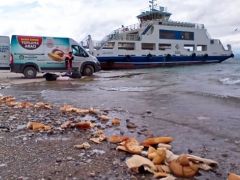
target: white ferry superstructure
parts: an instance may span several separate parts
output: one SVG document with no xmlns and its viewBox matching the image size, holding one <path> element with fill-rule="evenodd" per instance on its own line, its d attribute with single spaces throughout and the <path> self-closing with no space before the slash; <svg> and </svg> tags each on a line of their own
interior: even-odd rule
<svg viewBox="0 0 240 180">
<path fill-rule="evenodd" d="M 123 26 L 120 28 L 115 30 L 104 38 L 100 43 L 94 43 L 92 40 L 90 34 L 86 39 L 86 41 L 82 41 L 82 45 L 88 48 L 91 53 L 97 57 L 101 65 L 102 69 L 116 69 L 139 68 L 186 64 L 213 63 L 218 63 L 234 56 L 231 49 L 231 45 L 228 45 L 226 50 L 219 39 L 211 39 L 206 29 L 203 24 L 198 24 L 174 21 L 170 20 L 171 13 L 167 12 L 166 7 L 158 7 L 155 5 L 155 0 L 150 1 L 150 9 L 141 13 L 137 17 L 141 23 L 125 27 Z"/>
</svg>

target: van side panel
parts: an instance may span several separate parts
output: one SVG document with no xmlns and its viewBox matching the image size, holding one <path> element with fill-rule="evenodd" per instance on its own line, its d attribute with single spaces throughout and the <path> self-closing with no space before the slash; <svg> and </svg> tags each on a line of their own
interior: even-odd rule
<svg viewBox="0 0 240 180">
<path fill-rule="evenodd" d="M 68 53 L 70 46 L 69 42 L 69 38 L 46 37 L 28 36 L 19 36 L 16 35 L 12 36 L 11 44 L 11 48 L 14 61 L 13 67 L 14 65 L 13 71 L 16 72 L 22 72 L 25 66 L 28 65 L 35 65 L 37 66 L 37 70 L 41 71 L 48 70 L 56 70 L 65 69 L 65 63 L 64 59 L 66 53 Z"/>
<path fill-rule="evenodd" d="M 0 69 L 2 70 L 6 69 L 10 69 L 9 62 L 10 64 L 10 38 L 6 36 L 0 36 Z"/>
</svg>

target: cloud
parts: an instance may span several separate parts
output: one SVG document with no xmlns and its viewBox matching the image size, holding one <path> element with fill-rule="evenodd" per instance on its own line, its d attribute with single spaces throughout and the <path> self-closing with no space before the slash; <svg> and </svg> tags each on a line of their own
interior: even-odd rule
<svg viewBox="0 0 240 180">
<path fill-rule="evenodd" d="M 79 41 L 91 33 L 92 37 L 99 40 L 109 33 L 123 25 L 130 25 L 138 22 L 136 16 L 141 12 L 139 11 L 148 7 L 148 1 L 144 0 L 100 0 L 60 0 L 56 1 L 42 0 L 13 0 L 9 1 L 2 1 L 0 7 L 0 15 L 1 25 L 0 34 L 9 36 L 13 34 L 35 35 L 54 36 L 62 36 L 71 37 Z M 160 2 L 162 6 L 167 6 L 169 11 L 173 14 L 171 19 L 173 20 L 198 23 L 204 23 L 212 37 L 222 39 L 224 43 L 233 43 L 235 48 L 240 48 L 240 44 L 235 40 L 240 37 L 238 33 L 233 33 L 234 29 L 240 26 L 240 21 L 238 13 L 238 7 L 240 7 L 240 0 L 231 0 L 231 2 L 224 0 L 204 0 L 198 1 L 186 0 L 182 1 L 170 0 L 161 0 Z"/>
</svg>

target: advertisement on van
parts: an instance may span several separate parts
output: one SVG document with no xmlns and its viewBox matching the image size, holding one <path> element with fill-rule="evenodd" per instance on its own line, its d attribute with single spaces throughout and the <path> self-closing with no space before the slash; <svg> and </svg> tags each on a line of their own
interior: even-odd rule
<svg viewBox="0 0 240 180">
<path fill-rule="evenodd" d="M 69 38 L 61 38 L 47 37 L 25 36 L 13 36 L 12 41 L 12 50 L 14 53 L 14 59 L 16 63 L 19 62 L 23 63 L 24 62 L 32 61 L 34 60 L 41 64 L 40 67 L 42 68 L 47 67 L 51 67 L 51 65 L 61 64 L 64 63 L 64 55 L 68 53 L 69 49 Z M 40 62 L 45 62 L 43 63 Z"/>
</svg>

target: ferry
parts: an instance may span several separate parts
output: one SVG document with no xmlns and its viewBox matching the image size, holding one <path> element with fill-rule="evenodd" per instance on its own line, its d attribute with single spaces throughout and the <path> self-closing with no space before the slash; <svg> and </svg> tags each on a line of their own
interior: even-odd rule
<svg viewBox="0 0 240 180">
<path fill-rule="evenodd" d="M 220 40 L 211 38 L 203 24 L 198 24 L 186 22 L 170 21 L 171 12 L 170 14 L 165 7 L 159 6 L 156 4 L 156 0 L 150 0 L 149 9 L 142 11 L 137 17 L 140 23 L 128 26 L 122 26 L 106 36 L 101 42 L 96 42 L 92 40 L 91 35 L 89 35 L 81 42 L 84 47 L 89 49 L 89 52 L 96 56 L 101 65 L 101 68 L 106 70 L 111 69 L 121 69 L 144 68 L 166 66 L 211 63 L 219 63 L 234 56 L 230 45 L 228 45 L 226 50 Z"/>
</svg>

